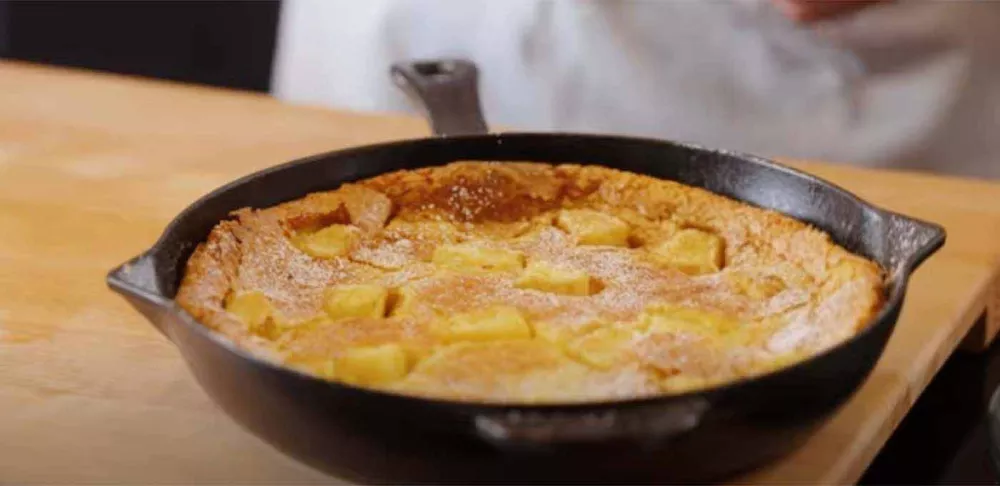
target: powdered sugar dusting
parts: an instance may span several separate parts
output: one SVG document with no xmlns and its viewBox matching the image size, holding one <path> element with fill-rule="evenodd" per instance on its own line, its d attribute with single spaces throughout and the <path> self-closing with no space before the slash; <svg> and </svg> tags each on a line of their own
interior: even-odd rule
<svg viewBox="0 0 1000 486">
<path fill-rule="evenodd" d="M 751 374 L 784 354 L 822 349 L 846 338 L 878 303 L 873 290 L 881 284 L 867 273 L 828 289 L 821 278 L 838 256 L 831 257 L 827 236 L 791 220 L 672 183 L 662 183 L 606 169 L 560 169 L 560 178 L 579 170 L 578 188 L 570 190 L 556 182 L 537 178 L 537 169 L 506 174 L 502 163 L 468 177 L 453 169 L 451 180 L 426 173 L 410 181 L 437 185 L 421 192 L 432 199 L 413 198 L 396 187 L 393 198 L 355 186 L 353 191 L 366 197 L 352 202 L 350 218 L 364 222 L 345 257 L 311 258 L 290 243 L 282 215 L 304 210 L 308 200 L 268 210 L 242 212 L 233 231 L 239 244 L 239 257 L 231 279 L 224 268 L 209 266 L 202 270 L 206 282 L 231 281 L 232 289 L 261 291 L 280 314 L 294 320 L 321 316 L 324 290 L 342 284 L 373 283 L 407 296 L 405 314 L 357 321 L 276 338 L 251 336 L 254 348 L 294 346 L 304 361 L 325 362 L 352 343 L 399 340 L 425 358 L 453 348 L 435 332 L 454 315 L 499 306 L 514 306 L 531 324 L 571 339 L 608 327 L 633 333 L 618 347 L 628 358 L 608 367 L 595 366 L 561 347 L 545 348 L 567 359 L 558 363 L 525 361 L 528 371 L 499 379 L 490 363 L 463 363 L 482 372 L 455 369 L 436 377 L 426 375 L 398 385 L 414 394 L 437 388 L 450 396 L 507 401 L 570 401 L 641 396 L 675 389 L 678 376 L 714 382 Z M 519 270 L 490 271 L 445 267 L 432 264 L 433 251 L 443 245 L 456 243 L 517 252 L 529 263 L 540 262 L 555 268 L 584 273 L 597 283 L 593 295 L 571 295 L 518 287 Z M 726 239 L 726 266 L 721 272 L 693 276 L 657 261 L 644 246 L 668 239 L 681 227 L 697 227 Z M 736 344 L 690 333 L 645 330 L 643 313 L 662 304 L 730 316 L 745 342 Z M 588 208 L 620 215 L 633 229 L 634 247 L 577 244 L 577 237 L 552 224 L 558 210 Z M 751 297 L 730 280 L 740 270 L 753 282 L 776 277 L 784 284 L 775 291 Z M 374 201 L 372 211 L 359 201 Z M 486 352 L 481 359 L 500 359 Z M 234 321 L 228 314 L 219 321 Z"/>
</svg>

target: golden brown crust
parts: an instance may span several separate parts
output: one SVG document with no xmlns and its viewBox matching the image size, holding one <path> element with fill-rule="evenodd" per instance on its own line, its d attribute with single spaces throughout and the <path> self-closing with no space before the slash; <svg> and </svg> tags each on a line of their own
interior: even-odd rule
<svg viewBox="0 0 1000 486">
<path fill-rule="evenodd" d="M 239 209 L 232 220 L 221 222 L 191 256 L 176 301 L 196 319 L 233 340 L 308 372 L 337 379 L 336 365 L 351 348 L 400 344 L 408 356 L 407 377 L 371 386 L 400 392 L 481 401 L 526 402 L 605 399 L 679 391 L 760 373 L 816 353 L 853 335 L 881 306 L 882 276 L 878 266 L 833 244 L 826 234 L 778 213 L 762 210 L 690 186 L 596 166 L 469 162 L 386 174 L 262 210 Z M 531 340 L 455 344 L 447 333 L 450 317 L 499 306 L 513 307 L 533 330 Z M 324 309 L 325 290 L 358 283 L 389 290 L 389 302 L 377 317 L 343 317 Z M 265 325 L 252 326 L 227 307 L 230 298 L 250 292 L 262 294 L 267 302 Z M 295 238 L 338 225 L 336 254 L 310 255 Z M 456 267 L 453 260 L 485 256 L 505 264 L 478 270 Z M 575 218 L 610 218 L 615 223 L 589 235 Z M 542 284 L 524 276 L 530 271 L 542 271 Z M 580 286 L 558 279 L 590 279 Z M 616 330 L 614 340 L 594 330 Z M 602 350 L 594 352 L 583 339 L 591 339 Z M 613 232 L 627 227 L 627 240 Z M 442 247 L 458 254 L 442 256 Z"/>
</svg>

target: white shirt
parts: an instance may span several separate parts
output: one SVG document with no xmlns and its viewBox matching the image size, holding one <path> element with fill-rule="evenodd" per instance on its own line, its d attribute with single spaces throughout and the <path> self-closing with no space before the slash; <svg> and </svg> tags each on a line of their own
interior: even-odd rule
<svg viewBox="0 0 1000 486">
<path fill-rule="evenodd" d="M 408 111 L 412 108 L 387 76 L 390 62 L 417 58 L 466 57 L 480 65 L 483 107 L 490 122 L 530 130 L 586 131 L 646 135 L 759 154 L 1000 178 L 1000 1 L 890 1 L 849 16 L 815 25 L 798 25 L 784 18 L 767 0 L 688 1 L 378 0 L 355 1 L 285 0 L 283 7 L 274 80 L 274 95 L 289 101 L 359 110 Z"/>
</svg>

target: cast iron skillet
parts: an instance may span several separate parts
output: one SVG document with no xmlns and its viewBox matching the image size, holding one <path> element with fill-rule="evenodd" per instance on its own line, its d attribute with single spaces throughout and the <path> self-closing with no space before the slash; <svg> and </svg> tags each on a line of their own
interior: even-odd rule
<svg viewBox="0 0 1000 486">
<path fill-rule="evenodd" d="M 154 247 L 109 273 L 108 282 L 177 346 L 200 385 L 231 417 L 278 449 L 322 470 L 356 481 L 408 483 L 423 482 L 653 482 L 714 480 L 786 453 L 848 398 L 874 367 L 897 321 L 910 273 L 945 241 L 943 228 L 876 208 L 834 185 L 760 158 L 666 141 L 601 135 L 504 133 L 488 135 L 479 108 L 475 65 L 455 60 L 396 65 L 392 71 L 397 83 L 421 99 L 439 136 L 360 147 L 317 155 L 254 173 L 213 191 L 184 210 L 167 228 Z M 389 171 L 439 165 L 458 160 L 520 160 L 600 164 L 701 187 L 760 207 L 771 208 L 824 229 L 845 247 L 875 260 L 888 270 L 886 305 L 859 335 L 807 361 L 767 375 L 683 395 L 572 405 L 532 406 L 485 405 L 393 395 L 320 380 L 255 358 L 197 323 L 173 302 L 187 257 L 217 222 L 239 207 L 265 207 Z"/>
</svg>

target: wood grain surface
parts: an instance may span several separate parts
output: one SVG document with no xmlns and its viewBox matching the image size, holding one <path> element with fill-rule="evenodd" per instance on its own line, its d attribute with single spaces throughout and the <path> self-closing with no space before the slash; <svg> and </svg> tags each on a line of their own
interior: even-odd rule
<svg viewBox="0 0 1000 486">
<path fill-rule="evenodd" d="M 0 284 L 0 483 L 238 483 L 242 484 L 338 482 L 281 455 L 230 421 L 198 388 L 174 347 L 104 285 L 105 272 L 151 245 L 167 222 L 194 199 L 231 179 L 286 160 L 346 146 L 425 135 L 423 121 L 399 116 L 378 116 L 287 106 L 265 96 L 12 63 L 0 64 Z M 815 164 L 791 163 L 844 186 L 876 204 L 945 225 L 949 233 L 948 245 L 916 273 L 896 332 L 873 375 L 854 398 L 798 451 L 785 459 L 740 478 L 738 482 L 785 483 L 849 483 L 858 478 L 932 376 L 967 333 L 995 294 L 1000 258 L 1000 184 Z M 980 335 L 985 343 L 997 328 Z"/>
</svg>

